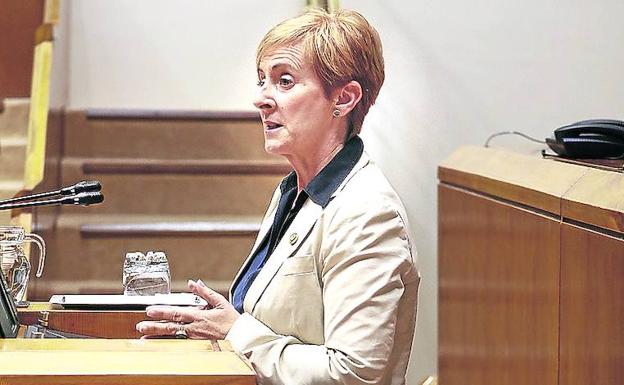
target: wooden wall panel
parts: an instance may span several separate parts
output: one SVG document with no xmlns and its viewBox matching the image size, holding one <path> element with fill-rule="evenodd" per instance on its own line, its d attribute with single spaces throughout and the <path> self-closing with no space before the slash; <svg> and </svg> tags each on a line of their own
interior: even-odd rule
<svg viewBox="0 0 624 385">
<path fill-rule="evenodd" d="M 439 193 L 439 384 L 556 385 L 558 362 L 558 317 L 560 232 L 558 221 L 548 217 L 440 183 Z"/>
<path fill-rule="evenodd" d="M 624 240 L 564 223 L 562 227 L 561 274 L 561 368 L 560 385 L 584 385 L 588 384 L 617 385 L 624 384 Z"/>
<path fill-rule="evenodd" d="M 3 0 L 1 5 L 0 18 L 0 100 L 9 97 L 28 97 L 30 93 L 35 37 L 35 31 L 38 26 L 43 23 L 43 16 L 44 0 L 35 1 L 11 0 Z"/>
<path fill-rule="evenodd" d="M 46 266 L 42 278 L 30 278 L 28 300 L 47 301 L 52 294 L 120 293 L 123 258 L 128 251 L 165 250 L 170 263 L 173 291 L 188 291 L 187 280 L 200 278 L 217 291 L 226 293 L 233 277 L 250 250 L 266 206 L 276 186 L 289 169 L 284 160 L 264 152 L 264 141 L 258 114 L 211 111 L 181 111 L 100 110 L 96 111 L 65 111 L 50 122 L 47 145 L 46 178 L 40 187 L 45 192 L 83 180 L 100 180 L 105 198 L 103 204 L 91 207 L 42 207 L 34 209 L 36 230 L 45 240 L 47 245 Z"/>
</svg>

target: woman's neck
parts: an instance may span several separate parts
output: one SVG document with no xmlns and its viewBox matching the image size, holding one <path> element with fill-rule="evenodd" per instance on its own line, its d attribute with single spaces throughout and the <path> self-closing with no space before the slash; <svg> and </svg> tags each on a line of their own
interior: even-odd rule
<svg viewBox="0 0 624 385">
<path fill-rule="evenodd" d="M 297 176 L 297 181 L 298 193 L 302 191 L 315 176 L 329 163 L 344 146 L 343 142 L 334 142 L 320 148 L 319 149 L 316 154 L 306 154 L 306 156 L 299 158 L 288 156 L 286 157 L 293 168 Z"/>
</svg>

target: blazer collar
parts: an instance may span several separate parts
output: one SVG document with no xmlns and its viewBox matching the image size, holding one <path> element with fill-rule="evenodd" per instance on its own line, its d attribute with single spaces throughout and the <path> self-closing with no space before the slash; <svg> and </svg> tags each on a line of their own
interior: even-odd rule
<svg viewBox="0 0 624 385">
<path fill-rule="evenodd" d="M 355 136 L 345 143 L 342 149 L 336 155 L 307 185 L 304 190 L 313 201 L 325 208 L 333 195 L 358 162 L 362 155 L 364 147 L 363 142 L 359 136 Z"/>
<path fill-rule="evenodd" d="M 369 157 L 366 152 L 363 152 L 360 158 L 351 171 L 342 182 L 332 195 L 331 198 L 332 199 L 337 195 L 342 192 L 342 191 L 346 185 L 359 171 L 371 162 Z"/>
</svg>

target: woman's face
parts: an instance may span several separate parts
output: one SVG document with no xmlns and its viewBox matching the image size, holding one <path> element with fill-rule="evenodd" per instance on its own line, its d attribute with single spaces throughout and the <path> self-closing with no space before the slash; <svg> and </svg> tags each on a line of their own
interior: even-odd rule
<svg viewBox="0 0 624 385">
<path fill-rule="evenodd" d="M 311 63 L 307 62 L 300 45 L 277 48 L 263 58 L 258 69 L 259 91 L 254 104 L 260 111 L 264 129 L 265 148 L 267 152 L 286 156 L 291 162 L 308 157 L 313 158 L 332 144 L 334 137 L 340 138 L 336 126 L 336 119 L 332 119 L 332 112 L 335 107 L 335 102 L 326 97 L 322 83 L 313 70 Z"/>
</svg>

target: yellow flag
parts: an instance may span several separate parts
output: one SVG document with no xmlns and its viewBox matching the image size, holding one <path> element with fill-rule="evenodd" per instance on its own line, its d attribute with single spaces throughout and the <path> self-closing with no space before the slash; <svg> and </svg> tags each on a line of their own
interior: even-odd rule
<svg viewBox="0 0 624 385">
<path fill-rule="evenodd" d="M 29 119 L 27 152 L 24 176 L 24 189 L 31 190 L 43 179 L 45 156 L 45 147 L 49 102 L 50 80 L 50 75 L 52 60 L 52 41 L 44 41 L 35 46 L 31 91 L 31 99 Z"/>
</svg>

